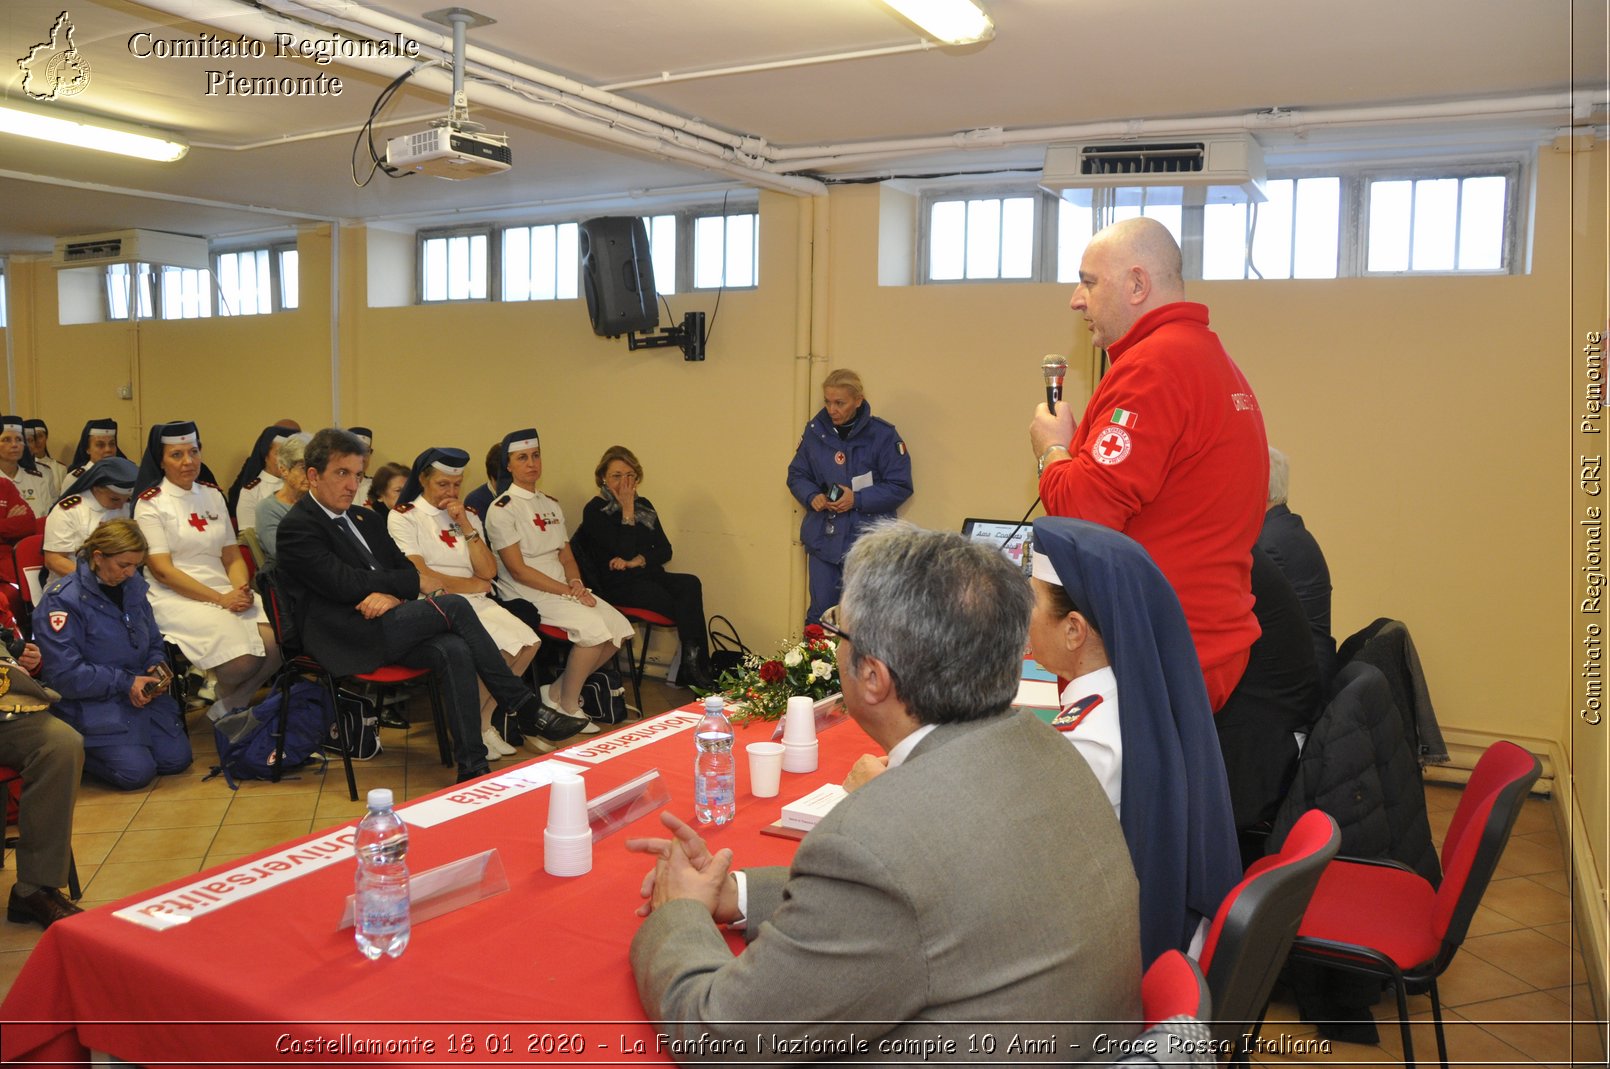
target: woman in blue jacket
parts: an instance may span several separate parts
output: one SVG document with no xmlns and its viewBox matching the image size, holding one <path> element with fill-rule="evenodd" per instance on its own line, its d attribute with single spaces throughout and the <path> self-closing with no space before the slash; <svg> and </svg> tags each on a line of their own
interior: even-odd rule
<svg viewBox="0 0 1610 1069">
<path fill-rule="evenodd" d="M 824 406 L 805 428 L 788 473 L 788 489 L 807 511 L 801 526 L 801 539 L 807 551 L 811 600 L 804 623 L 813 624 L 840 596 L 843 558 L 863 529 L 881 517 L 894 514 L 913 492 L 910 457 L 894 425 L 874 416 L 865 400 L 860 377 L 852 370 L 840 369 L 830 372 L 823 384 Z"/>
<path fill-rule="evenodd" d="M 147 599 L 147 582 L 138 572 L 147 552 L 147 542 L 134 520 L 116 519 L 99 526 L 79 549 L 76 571 L 51 585 L 42 597 L 35 618 L 44 680 L 63 695 L 52 711 L 84 735 L 85 770 L 118 789 L 131 790 L 147 786 L 157 774 L 180 773 L 192 763 L 191 747 L 178 705 L 154 670 L 166 663 L 162 637 Z"/>
</svg>

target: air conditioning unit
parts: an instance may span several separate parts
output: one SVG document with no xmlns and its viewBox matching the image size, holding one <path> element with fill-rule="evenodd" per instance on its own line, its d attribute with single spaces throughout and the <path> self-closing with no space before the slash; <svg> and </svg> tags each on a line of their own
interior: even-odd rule
<svg viewBox="0 0 1610 1069">
<path fill-rule="evenodd" d="M 55 242 L 51 265 L 61 269 L 141 262 L 155 265 L 202 269 L 210 267 L 208 244 L 205 237 L 139 229 L 130 229 L 99 234 L 62 238 Z"/>
<path fill-rule="evenodd" d="M 1208 200 L 1237 202 L 1266 200 L 1266 173 L 1261 148 L 1250 135 L 1231 133 L 1180 139 L 1128 140 L 1048 145 L 1040 186 L 1067 199 L 1088 203 L 1088 191 L 1096 188 L 1173 186 L 1194 188 L 1211 187 Z"/>
</svg>

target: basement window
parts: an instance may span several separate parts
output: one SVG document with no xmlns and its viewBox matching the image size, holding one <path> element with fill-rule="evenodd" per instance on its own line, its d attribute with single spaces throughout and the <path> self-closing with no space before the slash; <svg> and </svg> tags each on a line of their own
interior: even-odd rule
<svg viewBox="0 0 1610 1069">
<path fill-rule="evenodd" d="M 502 301 L 520 301 L 573 299 L 578 296 L 579 262 L 579 225 L 571 222 L 508 228 L 502 231 Z"/>
<path fill-rule="evenodd" d="M 420 299 L 426 303 L 456 301 L 487 300 L 488 294 L 490 227 L 447 231 L 421 231 L 419 235 Z"/>
</svg>

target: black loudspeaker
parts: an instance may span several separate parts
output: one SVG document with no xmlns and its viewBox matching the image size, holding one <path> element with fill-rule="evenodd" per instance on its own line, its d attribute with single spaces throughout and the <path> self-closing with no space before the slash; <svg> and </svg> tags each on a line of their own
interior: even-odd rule
<svg viewBox="0 0 1610 1069">
<path fill-rule="evenodd" d="M 579 240 L 585 295 L 592 328 L 598 336 L 615 337 L 626 333 L 654 331 L 658 326 L 657 294 L 645 225 L 639 217 L 601 217 L 581 222 Z"/>
</svg>

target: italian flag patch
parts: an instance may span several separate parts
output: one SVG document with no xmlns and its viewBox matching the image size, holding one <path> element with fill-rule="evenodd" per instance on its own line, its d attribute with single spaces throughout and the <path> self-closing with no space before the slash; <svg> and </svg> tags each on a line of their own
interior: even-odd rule
<svg viewBox="0 0 1610 1069">
<path fill-rule="evenodd" d="M 1126 428 L 1134 429 L 1138 420 L 1138 415 L 1132 411 L 1119 408 L 1115 408 L 1112 414 L 1110 422 Z"/>
</svg>

